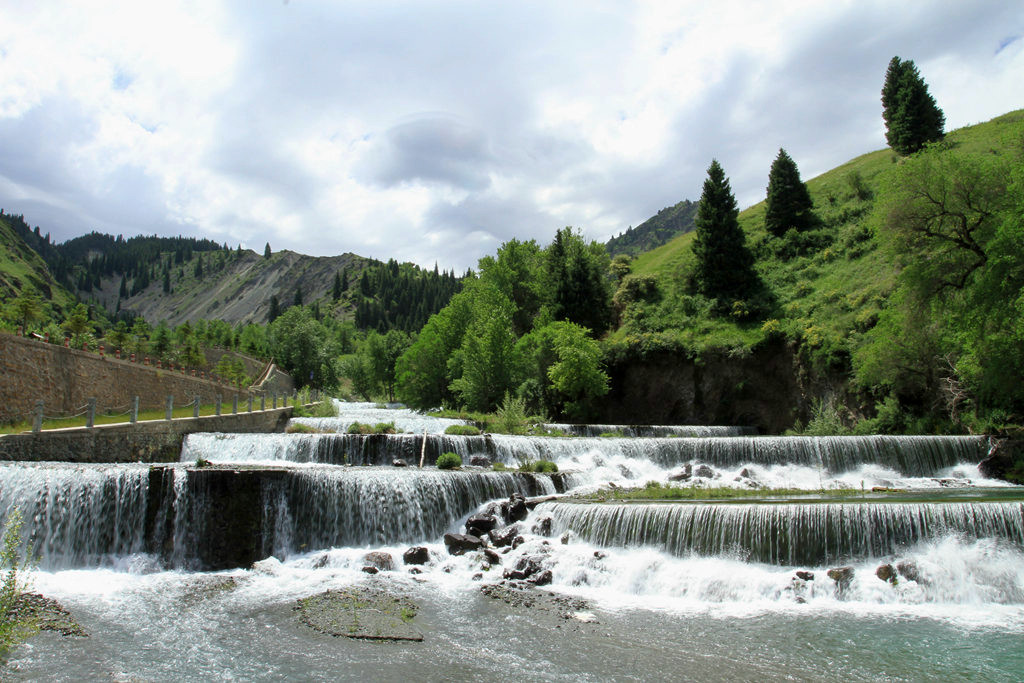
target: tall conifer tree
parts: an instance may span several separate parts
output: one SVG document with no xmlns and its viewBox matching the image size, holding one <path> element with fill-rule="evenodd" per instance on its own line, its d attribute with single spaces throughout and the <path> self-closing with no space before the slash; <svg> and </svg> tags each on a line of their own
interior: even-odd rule
<svg viewBox="0 0 1024 683">
<path fill-rule="evenodd" d="M 693 278 L 694 289 L 699 293 L 725 304 L 748 297 L 757 285 L 757 277 L 753 270 L 754 258 L 746 246 L 744 234 L 738 223 L 738 207 L 729 183 L 719 162 L 713 159 L 708 171 L 695 220 L 696 234 L 692 248 L 697 260 Z"/>
<path fill-rule="evenodd" d="M 779 152 L 770 169 L 766 203 L 765 226 L 770 233 L 776 236 L 782 236 L 791 228 L 801 232 L 815 227 L 817 221 L 813 211 L 813 204 L 806 185 L 802 181 L 796 164 L 783 148 Z"/>
<path fill-rule="evenodd" d="M 918 151 L 926 144 L 943 138 L 945 121 L 944 114 L 928 91 L 928 88 L 912 60 L 903 61 L 895 55 L 889 63 L 882 91 L 883 119 L 886 125 L 886 138 L 890 147 L 899 154 L 904 156 Z"/>
</svg>

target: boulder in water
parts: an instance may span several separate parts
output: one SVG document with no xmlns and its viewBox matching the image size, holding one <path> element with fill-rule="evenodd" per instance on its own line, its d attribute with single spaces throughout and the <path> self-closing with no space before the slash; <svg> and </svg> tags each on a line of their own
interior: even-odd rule
<svg viewBox="0 0 1024 683">
<path fill-rule="evenodd" d="M 552 583 L 553 579 L 553 573 L 549 570 L 544 570 L 529 579 L 530 583 L 539 586 L 548 585 Z"/>
<path fill-rule="evenodd" d="M 512 549 L 516 549 L 525 542 L 525 538 L 521 535 L 517 535 L 513 540 L 511 544 Z"/>
<path fill-rule="evenodd" d="M 364 556 L 363 561 L 368 565 L 382 571 L 392 571 L 394 568 L 394 561 L 391 554 L 383 551 L 371 551 Z"/>
<path fill-rule="evenodd" d="M 881 580 L 895 584 L 897 580 L 897 571 L 892 565 L 887 563 L 879 566 L 876 570 L 875 575 Z"/>
<path fill-rule="evenodd" d="M 449 534 L 444 535 L 444 542 L 450 555 L 461 555 L 468 551 L 471 551 L 483 547 L 484 543 L 482 539 L 476 536 L 467 534 Z"/>
<path fill-rule="evenodd" d="M 668 477 L 668 481 L 687 481 L 692 477 L 693 469 L 691 464 L 686 463 L 679 472 L 672 473 Z"/>
<path fill-rule="evenodd" d="M 532 532 L 535 534 L 547 537 L 551 536 L 553 519 L 549 516 L 544 516 L 533 525 Z"/>
<path fill-rule="evenodd" d="M 362 572 L 372 575 L 376 574 L 380 571 L 376 566 L 367 565 L 362 567 Z"/>
<path fill-rule="evenodd" d="M 488 562 L 492 565 L 496 565 L 501 564 L 501 557 L 498 553 L 493 550 L 489 548 L 484 548 L 483 553 Z"/>
<path fill-rule="evenodd" d="M 815 577 L 814 573 L 809 571 L 799 570 L 795 574 L 796 577 L 804 581 L 813 581 Z"/>
<path fill-rule="evenodd" d="M 498 526 L 498 521 L 493 515 L 487 514 L 475 514 L 468 518 L 465 525 L 467 533 L 476 536 L 481 537 L 494 529 Z"/>
<path fill-rule="evenodd" d="M 512 525 L 500 530 L 493 530 L 489 532 L 489 537 L 493 545 L 497 547 L 505 547 L 511 545 L 519 532 L 518 526 Z"/>
<path fill-rule="evenodd" d="M 1009 473 L 1020 463 L 1024 462 L 1024 440 L 1010 439 L 1004 439 L 995 442 L 986 458 L 979 463 L 978 468 L 982 475 L 989 478 L 1008 480 Z"/>
<path fill-rule="evenodd" d="M 715 473 L 712 468 L 705 464 L 699 464 L 693 471 L 693 476 L 698 477 L 710 479 L 715 477 Z"/>
<path fill-rule="evenodd" d="M 560 540 L 561 544 L 566 545 L 569 543 L 570 537 L 570 533 L 571 532 L 567 531 L 561 536 Z"/>
<path fill-rule="evenodd" d="M 914 581 L 921 585 L 928 585 L 928 579 L 922 575 L 916 562 L 912 560 L 906 560 L 897 563 L 896 567 L 898 574 L 909 580 Z"/>
<path fill-rule="evenodd" d="M 407 467 L 408 463 L 403 459 L 397 458 L 392 461 L 392 465 L 395 467 Z"/>
<path fill-rule="evenodd" d="M 485 456 L 479 455 L 474 455 L 470 457 L 469 462 L 470 466 L 485 467 L 490 467 L 491 463 L 490 459 Z"/>
<path fill-rule="evenodd" d="M 509 522 L 516 522 L 525 520 L 529 513 L 529 511 L 524 497 L 514 494 L 509 503 L 508 512 L 506 518 Z"/>
<path fill-rule="evenodd" d="M 427 564 L 430 558 L 428 548 L 421 546 L 408 548 L 403 555 L 403 562 L 407 565 L 420 565 Z"/>
<path fill-rule="evenodd" d="M 854 570 L 852 566 L 841 566 L 843 567 L 832 568 L 827 571 L 827 576 L 831 579 L 836 582 L 837 594 L 842 595 L 848 589 L 854 577 Z"/>
<path fill-rule="evenodd" d="M 260 574 L 271 575 L 271 576 L 279 574 L 282 564 L 276 557 L 271 556 L 254 563 L 251 568 L 253 572 Z"/>
</svg>

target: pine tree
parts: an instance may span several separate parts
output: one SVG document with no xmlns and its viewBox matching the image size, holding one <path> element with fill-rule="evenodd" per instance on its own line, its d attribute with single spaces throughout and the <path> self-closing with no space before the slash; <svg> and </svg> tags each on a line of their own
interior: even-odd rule
<svg viewBox="0 0 1024 683">
<path fill-rule="evenodd" d="M 781 147 L 770 169 L 766 203 L 765 227 L 771 234 L 781 237 L 791 228 L 801 232 L 811 229 L 818 223 L 813 211 L 813 203 L 806 185 L 801 180 L 797 165 Z"/>
<path fill-rule="evenodd" d="M 279 302 L 276 295 L 272 295 L 270 299 L 267 320 L 267 324 L 274 322 L 281 314 Z"/>
<path fill-rule="evenodd" d="M 738 207 L 729 183 L 719 162 L 713 159 L 708 171 L 695 220 L 695 237 L 692 248 L 697 260 L 693 276 L 693 287 L 699 293 L 725 304 L 744 299 L 752 293 L 757 283 L 757 277 L 753 270 L 754 258 L 745 245 L 745 236 L 738 223 Z"/>
<path fill-rule="evenodd" d="M 918 151 L 926 144 L 942 139 L 945 121 L 944 114 L 928 91 L 928 88 L 912 60 L 903 61 L 895 55 L 889 63 L 882 91 L 883 119 L 886 125 L 886 140 L 890 147 L 900 155 L 908 155 Z"/>
<path fill-rule="evenodd" d="M 296 288 L 293 300 L 293 306 L 303 306 L 303 296 L 302 292 L 301 287 L 296 287 Z"/>
<path fill-rule="evenodd" d="M 336 271 L 333 284 L 332 291 L 332 300 L 336 302 L 340 297 L 342 292 L 341 285 L 341 281 L 340 272 Z"/>
<path fill-rule="evenodd" d="M 268 241 L 265 246 L 264 254 L 264 258 L 268 259 L 271 257 L 272 253 L 271 248 Z"/>
</svg>

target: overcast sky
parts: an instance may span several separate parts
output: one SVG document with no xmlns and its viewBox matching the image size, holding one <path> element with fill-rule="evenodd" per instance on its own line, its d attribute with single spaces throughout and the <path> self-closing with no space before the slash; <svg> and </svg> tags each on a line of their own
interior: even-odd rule
<svg viewBox="0 0 1024 683">
<path fill-rule="evenodd" d="M 357 254 L 464 270 L 511 237 L 549 242 L 557 228 L 570 224 L 603 241 L 684 198 L 697 199 L 710 159 L 720 159 L 743 208 L 763 199 L 770 164 L 781 146 L 796 160 L 805 179 L 885 144 L 879 97 L 886 66 L 894 54 L 915 61 L 953 130 L 1024 106 L 1024 3 L 1014 0 L 751 2 L 624 2 L 543 0 L 390 1 L 386 0 L 218 0 L 139 2 L 5 0 L 0 6 L 0 204 L 61 241 L 92 230 L 118 234 L 197 235 L 262 251 L 264 244 L 314 255 Z"/>
</svg>

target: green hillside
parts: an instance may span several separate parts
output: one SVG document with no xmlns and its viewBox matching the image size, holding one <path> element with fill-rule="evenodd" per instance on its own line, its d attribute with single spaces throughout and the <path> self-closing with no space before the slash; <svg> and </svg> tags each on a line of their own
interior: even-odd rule
<svg viewBox="0 0 1024 683">
<path fill-rule="evenodd" d="M 663 246 L 637 256 L 616 298 L 620 308 L 620 327 L 605 340 L 613 358 L 640 358 L 654 350 L 681 352 L 697 358 L 704 352 L 722 352 L 742 356 L 765 344 L 784 342 L 796 351 L 809 373 L 831 373 L 848 378 L 859 373 L 860 389 L 877 398 L 898 387 L 892 378 L 873 377 L 880 384 L 867 386 L 868 347 L 882 335 L 875 325 L 894 317 L 900 273 L 906 268 L 909 274 L 946 260 L 954 271 L 965 258 L 921 239 L 881 228 L 883 197 L 901 193 L 907 171 L 920 167 L 919 161 L 887 149 L 868 153 L 807 182 L 822 227 L 795 242 L 769 235 L 764 226 L 764 201 L 740 212 L 739 220 L 769 296 L 758 315 L 729 317 L 713 314 L 707 301 L 693 294 L 687 282 L 694 268 L 693 233 L 682 234 Z M 934 151 L 929 164 L 969 169 L 1003 175 L 1003 186 L 1010 187 L 1006 176 L 1020 174 L 1024 121 L 1024 109 L 982 123 L 950 132 Z M 946 310 L 946 318 L 920 321 L 935 330 L 931 341 L 948 356 L 963 357 L 957 344 L 967 344 L 949 311 L 975 294 L 974 272 L 961 291 L 938 291 L 935 297 L 920 299 L 919 312 Z M 1000 258 L 1007 272 L 1018 273 L 1021 261 L 1019 249 Z M 905 304 L 910 292 L 906 283 L 898 298 Z M 960 190 L 954 182 L 947 190 L 953 196 Z M 897 348 L 902 340 L 896 337 L 889 345 Z M 1013 215 L 1005 207 L 1001 215 Z"/>
<path fill-rule="evenodd" d="M 23 239 L 16 228 L 24 223 L 22 217 L 0 214 L 0 303 L 15 298 L 26 289 L 34 291 L 44 299 L 49 301 L 59 315 L 70 308 L 74 298 L 65 289 L 57 283 L 43 259 Z"/>
</svg>

